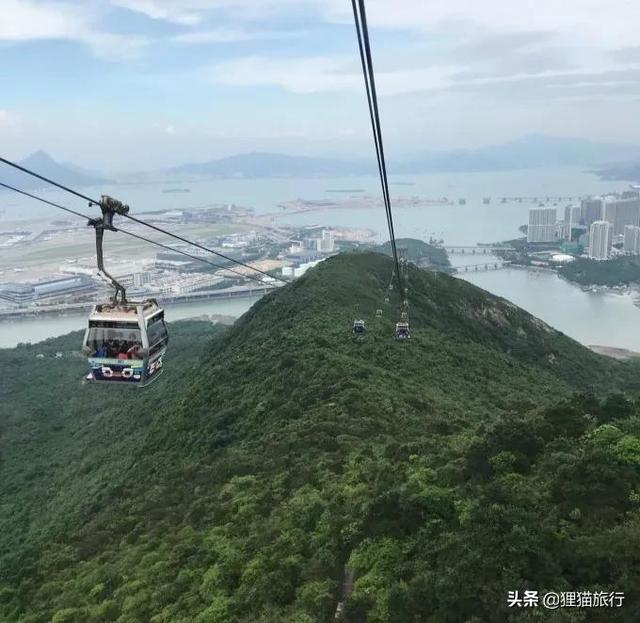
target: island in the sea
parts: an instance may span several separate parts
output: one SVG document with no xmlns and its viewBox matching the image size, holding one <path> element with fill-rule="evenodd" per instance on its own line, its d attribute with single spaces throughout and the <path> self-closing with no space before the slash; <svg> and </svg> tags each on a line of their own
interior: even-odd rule
<svg viewBox="0 0 640 623">
<path fill-rule="evenodd" d="M 610 181 L 624 181 L 637 182 L 640 178 L 640 163 L 627 163 L 614 165 L 609 167 L 593 171 L 597 175 L 603 180 Z"/>
</svg>

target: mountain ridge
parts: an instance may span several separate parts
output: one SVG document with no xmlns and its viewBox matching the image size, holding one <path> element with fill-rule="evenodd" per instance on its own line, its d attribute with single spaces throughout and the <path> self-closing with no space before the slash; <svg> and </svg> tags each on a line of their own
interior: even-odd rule
<svg viewBox="0 0 640 623">
<path fill-rule="evenodd" d="M 55 160 L 46 152 L 41 150 L 32 153 L 22 160 L 16 162 L 17 164 L 61 184 L 69 186 L 94 186 L 109 183 L 108 179 L 96 173 L 84 170 L 74 165 L 63 164 Z M 22 189 L 28 189 L 53 188 L 49 184 L 23 172 L 3 164 L 0 176 L 0 181 Z"/>
<path fill-rule="evenodd" d="M 115 183 L 179 183 L 212 179 L 311 178 L 347 177 L 376 174 L 375 162 L 365 159 L 347 159 L 298 155 L 260 151 L 236 154 L 200 162 L 187 163 L 157 170 L 124 172 L 114 176 L 115 180 L 73 164 L 59 163 L 41 149 L 18 163 L 66 185 L 81 186 Z M 427 173 L 511 171 L 524 168 L 582 166 L 587 167 L 602 175 L 615 175 L 620 169 L 614 169 L 610 163 L 629 161 L 640 158 L 640 146 L 623 143 L 613 143 L 539 135 L 528 135 L 502 144 L 485 146 L 472 149 L 456 149 L 425 152 L 416 156 L 396 158 L 389 170 L 390 175 L 414 175 Z M 5 182 L 25 188 L 39 188 L 44 184 L 19 172 L 4 168 L 2 178 Z M 620 179 L 629 174 L 625 168 Z"/>
<path fill-rule="evenodd" d="M 582 139 L 555 137 L 540 135 L 529 135 L 498 145 L 492 145 L 471 149 L 458 149 L 426 152 L 413 158 L 398 158 L 389 169 L 390 174 L 405 175 L 440 172 L 472 172 L 517 170 L 523 168 L 562 166 L 595 166 L 640 156 L 640 147 L 632 144 L 599 142 Z M 202 162 L 183 165 L 137 175 L 144 179 L 157 179 L 168 177 L 170 181 L 225 178 L 357 176 L 375 173 L 375 164 L 371 161 L 309 157 L 267 152 L 250 152 Z"/>
</svg>

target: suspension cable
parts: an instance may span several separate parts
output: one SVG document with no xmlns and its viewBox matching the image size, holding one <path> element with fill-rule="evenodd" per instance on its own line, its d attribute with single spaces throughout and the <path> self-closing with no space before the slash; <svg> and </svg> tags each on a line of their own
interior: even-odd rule
<svg viewBox="0 0 640 623">
<path fill-rule="evenodd" d="M 154 240 L 145 237 L 125 229 L 117 228 L 116 231 L 148 243 L 185 256 L 192 259 L 235 274 L 241 277 L 253 280 L 264 285 L 272 285 L 262 279 L 249 274 L 245 274 L 233 269 L 210 261 L 204 258 L 193 255 L 187 252 Z M 0 186 L 46 204 L 90 221 L 90 217 L 84 214 L 71 209 L 18 188 L 12 186 L 0 181 Z"/>
<path fill-rule="evenodd" d="M 21 189 L 16 188 L 10 185 L 0 181 L 0 186 L 23 195 L 50 205 L 57 208 L 85 219 L 90 220 L 90 218 L 82 213 L 76 211 L 66 207 L 62 206 L 50 201 L 32 194 L 28 192 Z"/>
<path fill-rule="evenodd" d="M 57 187 L 89 202 L 99 204 L 97 201 L 70 188 L 43 176 L 16 163 L 8 160 L 0 156 L 0 162 L 12 167 L 40 180 Z"/>
<path fill-rule="evenodd" d="M 364 79 L 370 118 L 374 119 L 374 111 L 372 101 L 369 79 L 365 55 L 362 43 L 361 34 L 361 28 L 356 4 L 355 0 L 353 0 L 352 5 L 355 25 L 358 37 L 359 53 Z M 391 224 L 389 218 L 389 212 L 388 207 L 390 204 L 390 199 L 387 193 L 387 188 L 384 183 L 378 138 L 378 134 L 374 128 L 373 133 L 378 169 L 381 181 L 383 197 L 383 202 L 385 209 L 385 214 L 389 231 L 391 231 Z"/>
<path fill-rule="evenodd" d="M 247 278 L 267 286 L 273 287 L 271 283 L 266 282 L 262 278 L 244 274 L 236 270 L 215 263 L 203 258 L 196 256 L 184 251 L 175 248 L 134 233 L 130 231 L 121 229 L 118 228 L 116 231 L 121 232 L 132 237 L 143 241 L 183 255 L 197 261 L 202 262 L 222 270 L 230 272 L 244 278 Z"/>
<path fill-rule="evenodd" d="M 281 278 L 275 278 L 267 272 L 240 261 L 221 253 L 215 251 L 201 244 L 188 240 L 188 239 L 152 224 L 127 214 L 124 217 L 132 221 L 145 226 L 183 242 L 232 262 L 268 277 L 282 282 L 286 282 L 286 280 Z"/>
<path fill-rule="evenodd" d="M 200 244 L 173 233 L 167 230 L 132 216 L 127 214 L 120 215 L 180 241 L 242 266 L 270 278 L 274 277 L 267 272 L 257 268 Z M 96 205 L 100 205 L 101 202 L 35 172 L 5 158 L 0 157 L 0 162 L 5 164 L 43 181 L 89 202 L 89 206 Z M 275 278 L 283 283 L 288 281 L 282 278 Z"/>
<path fill-rule="evenodd" d="M 402 280 L 396 244 L 385 157 L 382 136 L 376 86 L 364 0 L 352 0 L 352 5 L 364 78 L 378 164 L 390 238 L 390 244 L 400 293 L 403 293 Z"/>
</svg>

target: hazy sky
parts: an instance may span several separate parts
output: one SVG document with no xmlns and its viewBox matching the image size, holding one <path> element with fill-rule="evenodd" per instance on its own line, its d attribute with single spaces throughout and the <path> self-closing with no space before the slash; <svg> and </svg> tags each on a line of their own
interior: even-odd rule
<svg viewBox="0 0 640 623">
<path fill-rule="evenodd" d="M 57 158 L 107 170 L 138 169 L 257 150 L 326 155 L 358 156 L 371 153 L 370 130 L 349 0 L 85 0 L 74 2 L 39 0 L 0 0 L 0 152 L 17 158 L 42 147 Z M 392 158 L 423 150 L 489 144 L 531 133 L 640 141 L 640 35 L 640 1 L 624 0 L 367 0 L 387 150 Z"/>
</svg>

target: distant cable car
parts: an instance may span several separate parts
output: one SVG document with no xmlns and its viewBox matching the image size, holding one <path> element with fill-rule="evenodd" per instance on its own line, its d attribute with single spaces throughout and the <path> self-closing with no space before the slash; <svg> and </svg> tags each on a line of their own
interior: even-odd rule
<svg viewBox="0 0 640 623">
<path fill-rule="evenodd" d="M 164 311 L 154 298 L 139 302 L 127 301 L 125 288 L 104 269 L 102 244 L 105 230 L 117 231 L 113 225 L 114 214 L 128 214 L 129 207 L 109 197 L 103 196 L 99 205 L 102 211 L 102 218 L 89 220 L 89 224 L 95 228 L 98 272 L 109 279 L 115 289 L 114 299 L 96 305 L 90 314 L 83 344 L 82 351 L 88 357 L 89 372 L 85 380 L 93 382 L 146 386 L 162 373 L 163 359 L 168 343 L 168 332 L 164 320 Z"/>
<path fill-rule="evenodd" d="M 366 332 L 366 328 L 365 321 L 361 319 L 358 319 L 353 321 L 353 326 L 352 330 L 354 335 L 363 334 Z"/>
<path fill-rule="evenodd" d="M 411 336 L 410 337 L 409 322 L 397 322 L 396 325 L 395 335 L 395 339 L 401 341 L 409 340 Z"/>
</svg>

